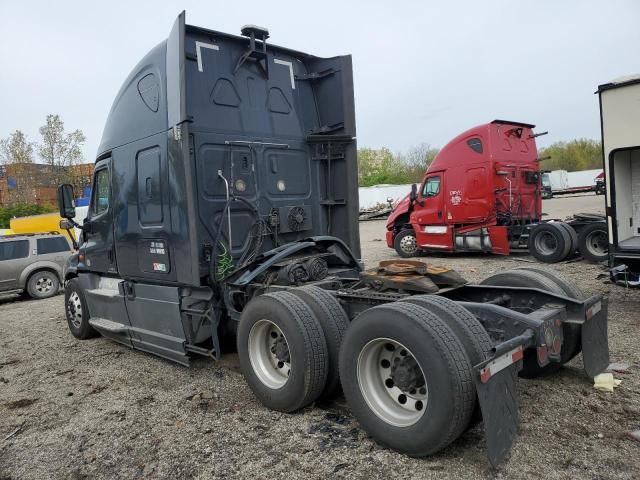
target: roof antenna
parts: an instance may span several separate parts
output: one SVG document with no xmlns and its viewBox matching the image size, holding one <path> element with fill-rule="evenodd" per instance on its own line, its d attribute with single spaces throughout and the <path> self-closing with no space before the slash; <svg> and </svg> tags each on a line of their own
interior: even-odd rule
<svg viewBox="0 0 640 480">
<path fill-rule="evenodd" d="M 241 35 L 248 37 L 250 41 L 249 48 L 239 59 L 234 70 L 234 76 L 242 65 L 247 61 L 251 61 L 257 64 L 261 69 L 267 79 L 269 78 L 268 69 L 268 63 L 266 47 L 266 41 L 269 37 L 268 29 L 253 25 L 244 25 L 241 30 Z M 256 40 L 258 40 L 258 47 L 260 43 L 262 46 L 261 50 L 256 49 Z"/>
</svg>

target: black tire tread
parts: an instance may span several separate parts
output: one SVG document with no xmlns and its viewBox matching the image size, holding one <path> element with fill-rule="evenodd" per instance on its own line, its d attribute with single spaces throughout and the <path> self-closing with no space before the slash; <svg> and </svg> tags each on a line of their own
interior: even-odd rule
<svg viewBox="0 0 640 480">
<path fill-rule="evenodd" d="M 562 289 L 567 296 L 581 300 L 586 298 L 584 292 L 576 285 L 566 280 L 553 272 L 541 267 L 521 266 L 522 267 L 517 267 L 513 270 L 525 270 L 534 272 L 544 276 L 556 283 L 557 286 Z"/>
<path fill-rule="evenodd" d="M 576 294 L 583 294 L 580 290 L 565 280 L 560 278 L 554 274 L 536 267 L 522 267 L 501 272 L 483 280 L 481 285 L 510 286 L 510 276 L 516 277 L 533 288 L 538 288 L 552 293 L 572 297 L 571 293 Z M 579 326 L 563 323 L 563 330 L 564 341 L 561 356 L 561 362 L 552 362 L 543 367 L 539 367 L 531 350 L 525 351 L 525 360 L 523 369 L 520 373 L 521 377 L 532 378 L 554 372 L 560 369 L 562 365 L 577 355 L 581 349 L 581 331 Z"/>
<path fill-rule="evenodd" d="M 573 257 L 579 249 L 578 235 L 574 228 L 569 224 L 565 222 L 558 222 L 556 223 L 565 229 L 569 235 L 571 242 L 571 246 L 569 250 L 568 257 L 569 258 Z"/>
<path fill-rule="evenodd" d="M 96 337 L 100 335 L 88 322 L 90 315 L 83 288 L 77 278 L 72 278 L 67 283 L 65 287 L 65 316 L 67 323 L 72 335 L 81 340 L 84 340 Z M 66 312 L 67 306 L 67 302 L 71 292 L 74 290 L 77 292 L 83 308 L 83 325 L 81 327 L 79 332 L 75 333 L 69 320 Z"/>
<path fill-rule="evenodd" d="M 283 291 L 269 294 L 280 302 L 293 313 L 292 317 L 296 320 L 305 338 L 305 342 L 304 351 L 311 353 L 307 357 L 308 364 L 304 367 L 310 374 L 306 377 L 308 381 L 305 394 L 300 400 L 299 405 L 293 410 L 297 410 L 310 404 L 318 398 L 324 389 L 327 377 L 328 365 L 328 355 L 326 343 L 322 329 L 319 322 L 306 304 L 299 298 L 289 292 Z"/>
<path fill-rule="evenodd" d="M 545 263 L 556 263 L 562 261 L 569 255 L 569 251 L 571 247 L 571 238 L 567 230 L 558 224 L 559 222 L 542 223 L 534 228 L 531 232 L 529 240 L 529 251 L 532 256 L 538 260 Z M 563 244 L 563 248 L 558 250 L 556 253 L 549 255 L 545 255 L 535 249 L 535 238 L 543 231 L 549 231 L 550 229 L 555 230 L 562 238 Z"/>
<path fill-rule="evenodd" d="M 592 255 L 589 251 L 586 245 L 586 241 L 587 235 L 593 231 L 600 229 L 604 230 L 608 236 L 608 233 L 606 223 L 602 222 L 594 222 L 591 224 L 586 226 L 582 229 L 578 238 L 578 248 L 583 258 L 590 262 L 597 263 L 604 261 L 608 258 L 608 254 L 602 257 L 602 258 Z"/>
<path fill-rule="evenodd" d="M 493 345 L 488 334 L 482 325 L 473 314 L 466 309 L 450 299 L 436 295 L 416 295 L 404 300 L 405 303 L 414 303 L 428 308 L 434 306 L 439 310 L 448 312 L 449 319 L 457 324 L 461 328 L 457 328 L 453 331 L 460 339 L 465 347 L 471 347 L 466 349 L 471 365 L 476 365 L 487 359 Z M 432 312 L 437 315 L 439 312 Z"/>
<path fill-rule="evenodd" d="M 457 380 L 454 384 L 460 386 L 459 391 L 454 393 L 454 415 L 447 432 L 443 432 L 438 443 L 432 445 L 418 456 L 425 456 L 440 450 L 454 441 L 466 428 L 470 421 L 475 404 L 475 389 L 472 377 L 470 364 L 463 345 L 448 325 L 422 306 L 407 303 L 397 302 L 381 305 L 373 308 L 390 310 L 395 313 L 407 316 L 420 325 L 434 341 L 434 345 L 440 356 L 447 363 L 447 369 Z"/>
<path fill-rule="evenodd" d="M 311 285 L 290 290 L 290 292 L 305 300 L 311 299 L 312 303 L 311 308 L 317 307 L 320 311 L 316 315 L 324 333 L 327 344 L 329 363 L 328 375 L 325 388 L 320 397 L 323 399 L 328 399 L 338 394 L 341 388 L 340 383 L 338 361 L 339 363 L 339 350 L 345 333 L 349 325 L 349 320 L 344 310 L 335 296 L 320 287 Z"/>
<path fill-rule="evenodd" d="M 260 300 L 260 302 L 270 301 L 277 302 L 286 310 L 300 332 L 304 342 L 303 350 L 306 354 L 304 361 L 304 374 L 305 382 L 303 394 L 297 399 L 282 407 L 277 409 L 284 412 L 290 413 L 305 407 L 315 401 L 320 395 L 324 389 L 327 377 L 329 356 L 323 330 L 318 320 L 310 308 L 301 298 L 287 291 L 279 291 L 261 295 L 252 301 Z M 245 349 L 241 343 L 244 338 L 238 334 L 238 350 Z M 243 311 L 243 315 L 251 310 L 251 301 Z M 243 316 L 240 321 L 242 324 Z"/>
</svg>

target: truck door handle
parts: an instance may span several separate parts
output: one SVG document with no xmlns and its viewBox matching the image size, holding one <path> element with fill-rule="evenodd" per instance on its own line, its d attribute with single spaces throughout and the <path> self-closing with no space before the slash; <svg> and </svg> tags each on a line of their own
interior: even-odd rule
<svg viewBox="0 0 640 480">
<path fill-rule="evenodd" d="M 123 284 L 124 292 L 128 300 L 134 300 L 136 296 L 135 294 L 135 290 L 133 284 L 130 282 L 123 282 Z"/>
<path fill-rule="evenodd" d="M 438 218 L 442 218 L 442 211 L 438 211 Z"/>
<path fill-rule="evenodd" d="M 113 249 L 108 249 L 107 254 L 108 258 L 110 263 L 113 263 L 114 259 Z"/>
</svg>

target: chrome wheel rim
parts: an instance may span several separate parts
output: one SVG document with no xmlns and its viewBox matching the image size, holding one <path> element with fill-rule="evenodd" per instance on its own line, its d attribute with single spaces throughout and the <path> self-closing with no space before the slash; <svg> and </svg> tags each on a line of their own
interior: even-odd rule
<svg viewBox="0 0 640 480">
<path fill-rule="evenodd" d="M 69 320 L 75 328 L 80 328 L 82 321 L 82 306 L 79 295 L 74 290 L 69 296 L 67 303 L 67 315 Z"/>
<path fill-rule="evenodd" d="M 534 242 L 536 250 L 544 255 L 549 255 L 553 254 L 557 250 L 558 244 L 556 237 L 549 232 L 543 232 L 537 235 Z"/>
<path fill-rule="evenodd" d="M 408 254 L 412 254 L 416 252 L 417 248 L 417 244 L 416 239 L 414 235 L 405 235 L 400 241 L 400 248 L 404 253 Z"/>
<path fill-rule="evenodd" d="M 408 427 L 419 421 L 423 416 L 427 406 L 428 398 L 428 387 L 424 371 L 409 349 L 397 341 L 386 338 L 378 338 L 367 343 L 360 352 L 357 362 L 357 377 L 360 390 L 367 404 L 374 414 L 389 425 L 400 427 Z"/>
<path fill-rule="evenodd" d="M 606 233 L 600 230 L 595 230 L 587 235 L 585 243 L 589 251 L 592 255 L 599 256 L 605 256 L 608 252 L 608 237 Z"/>
<path fill-rule="evenodd" d="M 287 340 L 282 331 L 276 324 L 269 320 L 265 319 L 261 319 L 253 325 L 250 331 L 248 341 L 248 350 L 250 362 L 253 370 L 260 381 L 268 387 L 272 389 L 278 389 L 283 387 L 287 382 L 290 374 L 291 366 L 291 356 Z"/>
<path fill-rule="evenodd" d="M 53 282 L 51 278 L 46 276 L 38 277 L 35 284 L 36 291 L 40 294 L 45 294 L 49 292 L 53 289 Z"/>
</svg>

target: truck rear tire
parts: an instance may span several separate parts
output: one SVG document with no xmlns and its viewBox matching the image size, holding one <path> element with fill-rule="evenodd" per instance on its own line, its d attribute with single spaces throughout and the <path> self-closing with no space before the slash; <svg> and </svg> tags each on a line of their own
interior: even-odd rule
<svg viewBox="0 0 640 480">
<path fill-rule="evenodd" d="M 425 456 L 441 450 L 457 438 L 468 425 L 474 407 L 475 393 L 470 364 L 463 345 L 446 323 L 422 306 L 401 302 L 376 306 L 361 313 L 351 324 L 345 336 L 340 353 L 340 372 L 344 394 L 358 422 L 378 443 L 412 456 Z"/>
<path fill-rule="evenodd" d="M 311 309 L 317 318 L 322 328 L 327 345 L 329 365 L 326 385 L 319 399 L 327 400 L 337 395 L 341 389 L 339 374 L 339 351 L 345 333 L 349 325 L 349 320 L 340 303 L 335 296 L 323 289 L 315 286 L 307 286 L 290 290 L 290 292 L 301 298 Z"/>
<path fill-rule="evenodd" d="M 237 345 L 240 365 L 248 384 L 261 403 L 271 409 L 284 412 L 291 412 L 301 409 L 316 400 L 325 387 L 329 367 L 327 347 L 321 325 L 310 307 L 297 296 L 289 292 L 282 291 L 261 295 L 251 300 L 242 312 L 237 334 Z"/>
<path fill-rule="evenodd" d="M 568 255 L 571 248 L 571 237 L 565 228 L 555 223 L 544 223 L 538 225 L 532 230 L 529 240 L 529 251 L 537 260 L 547 263 L 556 263 L 565 259 Z"/>
<path fill-rule="evenodd" d="M 84 290 L 77 278 L 73 278 L 66 283 L 65 290 L 65 313 L 69 329 L 73 336 L 79 339 L 83 340 L 98 336 L 98 332 L 89 324 L 90 314 L 86 301 Z"/>
<path fill-rule="evenodd" d="M 431 312 L 446 323 L 451 328 L 463 345 L 468 356 L 472 366 L 476 365 L 487 359 L 493 345 L 489 336 L 475 316 L 465 308 L 459 305 L 455 302 L 447 298 L 434 295 L 415 295 L 401 301 L 404 303 L 410 303 L 422 306 Z"/>
<path fill-rule="evenodd" d="M 418 256 L 420 250 L 417 245 L 415 233 L 413 229 L 404 229 L 397 234 L 394 238 L 394 247 L 399 256 L 403 258 L 409 258 Z"/>
<path fill-rule="evenodd" d="M 560 295 L 576 298 L 574 294 L 581 293 L 578 288 L 564 288 L 570 283 L 565 280 L 561 279 L 554 274 L 534 267 L 523 267 L 521 268 L 507 271 L 496 274 L 483 280 L 481 285 L 508 286 L 530 288 L 536 288 Z M 538 364 L 535 349 L 528 348 L 524 353 L 523 367 L 519 374 L 522 378 L 536 378 L 559 370 L 563 364 L 567 362 L 580 352 L 581 346 L 581 326 L 563 323 L 563 342 L 561 350 L 561 362 L 552 362 L 541 368 Z"/>
<path fill-rule="evenodd" d="M 519 271 L 521 270 L 534 272 L 543 276 L 555 283 L 559 289 L 563 291 L 565 295 L 571 298 L 582 300 L 582 299 L 587 298 L 582 290 L 574 284 L 566 280 L 560 276 L 544 268 L 538 267 L 523 266 L 513 269 Z"/>
<path fill-rule="evenodd" d="M 450 299 L 436 295 L 415 295 L 401 302 L 415 304 L 424 307 L 446 323 L 454 332 L 464 347 L 472 367 L 479 364 L 487 359 L 493 346 L 489 335 L 476 317 L 465 308 Z M 471 426 L 480 422 L 482 417 L 479 403 L 476 401 L 471 420 Z"/>
<path fill-rule="evenodd" d="M 572 258 L 575 255 L 579 248 L 578 235 L 573 227 L 569 224 L 565 222 L 557 222 L 557 224 L 563 227 L 568 232 L 571 242 L 570 248 L 569 249 L 568 258 Z"/>
<path fill-rule="evenodd" d="M 581 231 L 578 240 L 580 253 L 588 261 L 596 263 L 608 260 L 608 234 L 606 222 L 595 222 L 585 226 Z"/>
</svg>

